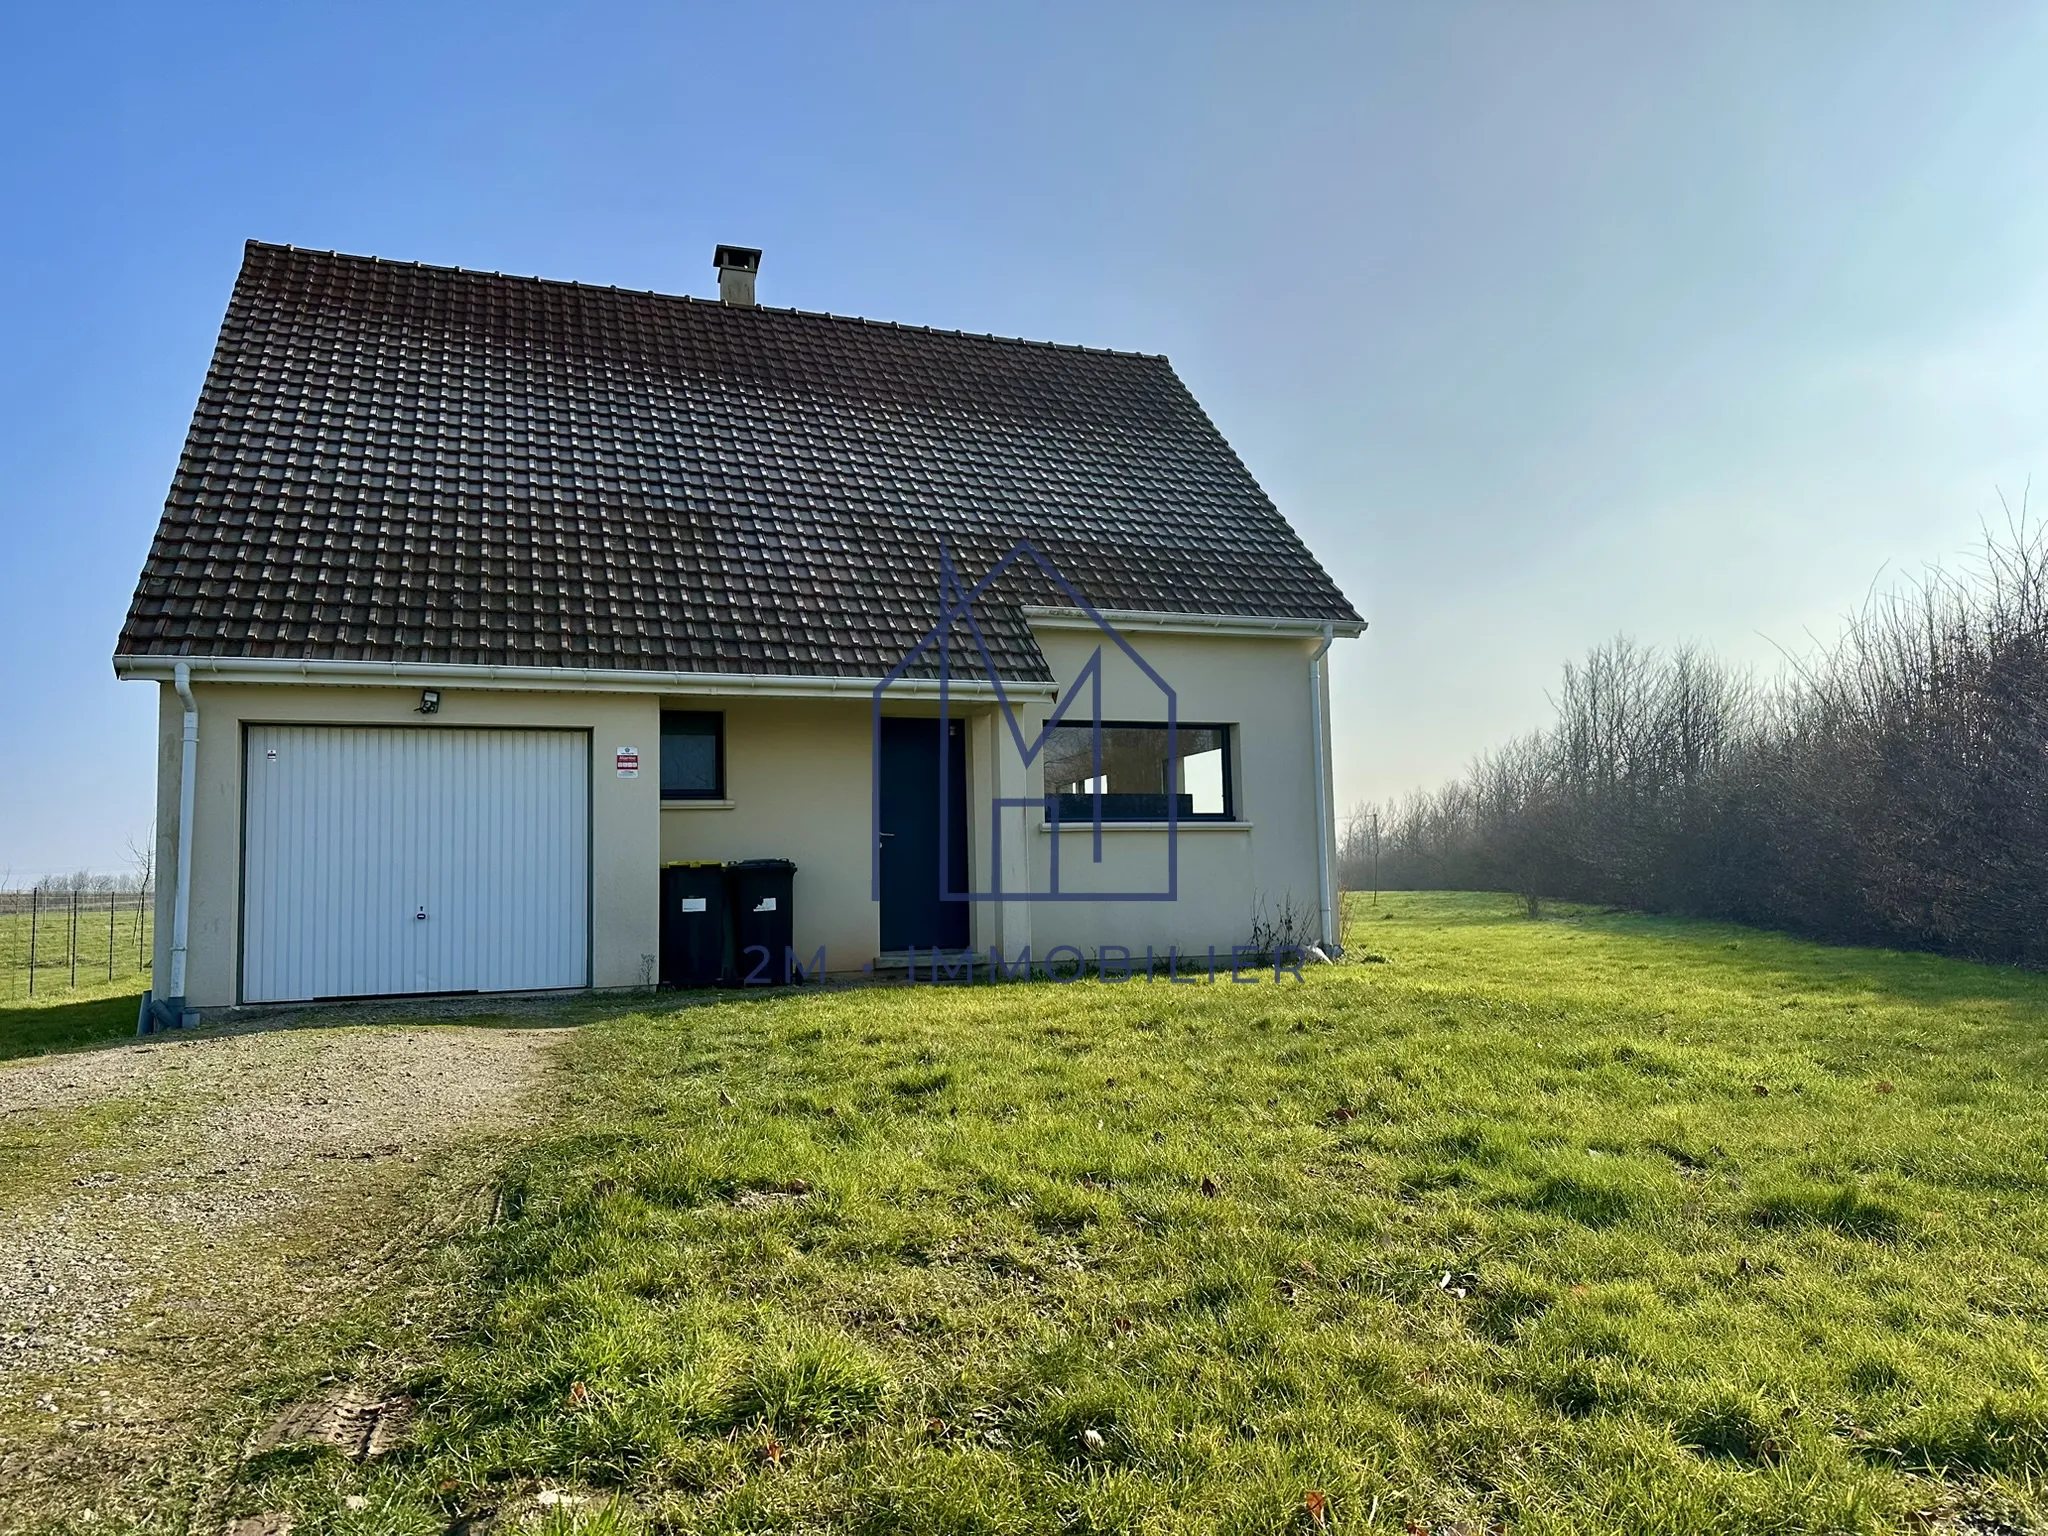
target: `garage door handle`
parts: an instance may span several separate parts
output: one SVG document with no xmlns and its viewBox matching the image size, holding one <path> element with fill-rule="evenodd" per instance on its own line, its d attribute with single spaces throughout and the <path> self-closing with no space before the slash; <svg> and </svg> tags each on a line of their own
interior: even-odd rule
<svg viewBox="0 0 2048 1536">
<path fill-rule="evenodd" d="M 428 915 L 423 906 L 416 911 L 415 918 L 416 921 L 423 921 L 427 919 Z"/>
</svg>

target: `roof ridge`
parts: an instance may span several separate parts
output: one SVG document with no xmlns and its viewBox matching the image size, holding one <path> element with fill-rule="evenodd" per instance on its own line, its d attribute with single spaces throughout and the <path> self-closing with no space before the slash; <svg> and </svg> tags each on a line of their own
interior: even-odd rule
<svg viewBox="0 0 2048 1536">
<path fill-rule="evenodd" d="M 1167 354 L 1093 346 L 1087 344 L 1002 335 L 823 311 L 811 311 L 792 306 L 753 305 L 733 306 L 712 298 L 554 278 L 389 258 L 249 239 L 245 241 L 245 251 L 258 249 L 296 256 L 314 256 L 359 263 L 594 292 L 605 292 L 713 308 L 722 311 L 796 317 L 852 325 L 1083 354 L 1116 357 L 1170 364 Z"/>
</svg>

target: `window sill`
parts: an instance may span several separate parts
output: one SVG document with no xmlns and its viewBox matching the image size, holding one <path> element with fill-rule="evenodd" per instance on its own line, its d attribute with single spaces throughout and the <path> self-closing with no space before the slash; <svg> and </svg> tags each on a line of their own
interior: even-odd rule
<svg viewBox="0 0 2048 1536">
<path fill-rule="evenodd" d="M 661 802 L 661 806 L 664 811 L 728 810 L 736 808 L 736 801 L 729 799 L 666 799 Z"/>
<path fill-rule="evenodd" d="M 1254 825 L 1250 821 L 1183 818 L 1172 824 L 1164 820 L 1150 821 L 1104 821 L 1101 828 L 1105 834 L 1133 832 L 1165 832 L 1171 824 L 1177 826 L 1179 832 L 1249 832 Z M 1060 823 L 1060 832 L 1068 834 L 1092 834 L 1094 823 L 1090 821 L 1069 821 Z M 1050 824 L 1041 821 L 1036 824 L 1040 833 L 1050 835 L 1053 829 Z"/>
</svg>

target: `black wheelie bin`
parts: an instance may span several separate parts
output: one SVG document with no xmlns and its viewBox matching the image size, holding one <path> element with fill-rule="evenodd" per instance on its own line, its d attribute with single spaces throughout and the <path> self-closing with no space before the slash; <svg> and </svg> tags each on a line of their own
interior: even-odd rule
<svg viewBox="0 0 2048 1536">
<path fill-rule="evenodd" d="M 793 915 L 792 908 L 794 863 L 781 859 L 754 859 L 725 865 L 726 888 L 733 936 L 732 965 L 727 984 L 744 985 L 780 984 L 790 979 L 788 958 L 793 942 Z"/>
<path fill-rule="evenodd" d="M 729 922 L 723 866 L 716 862 L 670 864 L 661 870 L 660 981 L 663 986 L 693 988 L 717 986 L 729 969 Z"/>
</svg>

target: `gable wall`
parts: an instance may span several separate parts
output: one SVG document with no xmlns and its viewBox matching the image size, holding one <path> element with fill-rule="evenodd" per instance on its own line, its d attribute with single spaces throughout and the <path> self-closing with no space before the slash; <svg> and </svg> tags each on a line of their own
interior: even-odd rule
<svg viewBox="0 0 2048 1536">
<path fill-rule="evenodd" d="M 1306 639 L 1134 634 L 1124 637 L 1175 691 L 1180 722 L 1231 725 L 1236 826 L 1183 822 L 1179 831 L 1177 898 L 1171 902 L 1039 903 L 1032 912 L 1033 952 L 1042 955 L 1054 944 L 1072 944 L 1092 956 L 1101 943 L 1202 952 L 1212 943 L 1222 952 L 1249 937 L 1254 903 L 1289 899 L 1313 919 L 1319 906 L 1309 658 L 1318 642 Z M 1105 830 L 1103 864 L 1094 865 L 1092 832 L 1086 825 L 1061 831 L 1062 890 L 1165 890 L 1168 836 L 1164 831 Z M 1100 643 L 1104 658 L 1104 718 L 1164 722 L 1165 697 L 1111 641 L 1090 631 L 1041 628 L 1037 636 L 1064 694 Z M 1051 832 L 1034 827 L 1033 879 L 1038 890 L 1050 889 Z M 1065 718 L 1076 724 L 1088 723 L 1090 703 L 1085 691 Z"/>
</svg>

